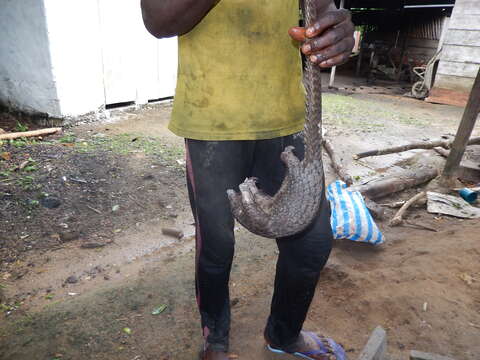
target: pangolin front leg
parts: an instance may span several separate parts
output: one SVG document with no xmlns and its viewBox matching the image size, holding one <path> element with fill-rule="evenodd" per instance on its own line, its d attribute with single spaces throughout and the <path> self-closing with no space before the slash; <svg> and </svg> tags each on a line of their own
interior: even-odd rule
<svg viewBox="0 0 480 360">
<path fill-rule="evenodd" d="M 233 214 L 239 222 L 253 232 L 259 234 L 268 232 L 272 225 L 272 216 L 279 213 L 281 203 L 280 198 L 284 195 L 287 184 L 293 180 L 291 176 L 297 173 L 301 163 L 299 159 L 293 154 L 293 146 L 288 146 L 280 156 L 286 167 L 286 175 L 284 180 L 280 189 L 274 197 L 269 196 L 257 187 L 257 178 L 247 178 L 239 187 L 240 193 L 236 193 L 234 190 L 228 189 L 227 194 L 230 201 Z"/>
</svg>

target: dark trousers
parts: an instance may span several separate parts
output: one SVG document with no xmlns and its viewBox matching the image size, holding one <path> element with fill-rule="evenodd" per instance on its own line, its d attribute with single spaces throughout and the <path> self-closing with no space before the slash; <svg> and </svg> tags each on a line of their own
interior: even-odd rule
<svg viewBox="0 0 480 360">
<path fill-rule="evenodd" d="M 211 347 L 220 350 L 227 350 L 230 325 L 229 277 L 234 253 L 234 222 L 225 190 L 232 188 L 238 191 L 238 185 L 247 177 L 258 177 L 259 187 L 268 194 L 273 195 L 278 190 L 284 177 L 285 169 L 280 159 L 280 154 L 286 146 L 293 145 L 297 156 L 303 157 L 304 148 L 302 136 L 297 134 L 268 140 L 244 141 L 212 141 L 186 140 L 187 156 L 187 177 L 190 200 L 196 223 L 196 293 L 204 334 Z M 330 209 L 323 193 L 323 200 L 319 214 L 307 229 L 296 235 L 276 240 L 279 251 L 271 310 L 265 331 L 266 336 L 274 346 L 286 348 L 297 340 L 313 296 L 320 272 L 326 263 L 330 253 L 332 244 L 332 233 L 330 223 Z M 260 239 L 257 241 L 273 241 L 268 239 Z"/>
</svg>

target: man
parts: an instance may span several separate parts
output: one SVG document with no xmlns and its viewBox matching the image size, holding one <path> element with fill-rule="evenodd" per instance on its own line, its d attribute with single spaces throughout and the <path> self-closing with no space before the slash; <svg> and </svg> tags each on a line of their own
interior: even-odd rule
<svg viewBox="0 0 480 360">
<path fill-rule="evenodd" d="M 157 38 L 179 35 L 179 75 L 170 129 L 176 134 L 186 138 L 188 187 L 192 209 L 196 222 L 196 289 L 205 343 L 201 360 L 228 360 L 228 340 L 230 325 L 230 305 L 228 284 L 234 249 L 233 219 L 226 193 L 226 189 L 235 189 L 247 177 L 257 177 L 264 192 L 273 195 L 278 189 L 285 174 L 279 155 L 287 145 L 294 145 L 297 156 L 303 157 L 303 140 L 299 135 L 304 123 L 304 97 L 301 85 L 301 63 L 297 45 L 291 38 L 302 43 L 302 52 L 314 63 L 325 68 L 346 62 L 353 46 L 353 28 L 348 11 L 337 9 L 332 0 L 316 0 L 319 17 L 309 29 L 299 28 L 299 2 L 295 0 L 141 0 L 145 26 Z M 308 359 L 343 359 L 343 350 L 336 343 L 301 330 L 312 299 L 320 272 L 327 260 L 331 249 L 330 209 L 324 195 L 323 199 L 319 215 L 305 231 L 287 238 L 277 239 L 279 252 L 271 311 L 264 334 L 270 350 L 280 353 L 289 353 Z"/>
</svg>

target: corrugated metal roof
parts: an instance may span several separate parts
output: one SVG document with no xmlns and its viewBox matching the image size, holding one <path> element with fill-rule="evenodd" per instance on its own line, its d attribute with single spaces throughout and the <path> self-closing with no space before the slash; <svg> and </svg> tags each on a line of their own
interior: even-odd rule
<svg viewBox="0 0 480 360">
<path fill-rule="evenodd" d="M 425 5 L 405 5 L 404 7 L 405 9 L 428 8 L 449 8 L 454 7 L 454 4 L 429 4 Z"/>
<path fill-rule="evenodd" d="M 444 17 L 440 16 L 427 20 L 420 21 L 412 23 L 409 32 L 409 36 L 414 38 L 435 40 L 439 40 L 441 36 L 444 22 Z"/>
<path fill-rule="evenodd" d="M 389 9 L 404 9 L 433 8 L 443 8 L 441 7 L 451 8 L 455 4 L 455 0 L 391 0 L 387 1 L 383 0 L 345 0 L 345 8 L 373 8 L 382 9 L 380 8 Z"/>
</svg>

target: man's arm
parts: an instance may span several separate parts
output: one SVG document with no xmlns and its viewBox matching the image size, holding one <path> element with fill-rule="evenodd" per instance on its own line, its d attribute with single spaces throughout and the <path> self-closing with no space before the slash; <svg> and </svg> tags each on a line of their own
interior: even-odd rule
<svg viewBox="0 0 480 360">
<path fill-rule="evenodd" d="M 219 0 L 141 0 L 142 15 L 145 26 L 152 35 L 158 38 L 162 38 L 185 34 L 198 24 L 203 18 L 214 6 Z"/>
</svg>

